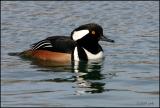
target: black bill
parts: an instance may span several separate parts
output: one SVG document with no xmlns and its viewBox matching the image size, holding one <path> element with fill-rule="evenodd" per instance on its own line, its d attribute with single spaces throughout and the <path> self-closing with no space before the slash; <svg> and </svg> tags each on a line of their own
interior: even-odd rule
<svg viewBox="0 0 160 108">
<path fill-rule="evenodd" d="M 101 41 L 105 41 L 114 43 L 114 40 L 108 38 L 104 36 L 102 36 L 101 39 Z"/>
</svg>

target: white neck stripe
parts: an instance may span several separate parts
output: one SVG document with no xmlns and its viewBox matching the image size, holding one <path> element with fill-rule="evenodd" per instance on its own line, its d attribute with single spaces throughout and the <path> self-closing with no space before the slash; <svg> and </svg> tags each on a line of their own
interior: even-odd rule
<svg viewBox="0 0 160 108">
<path fill-rule="evenodd" d="M 79 59 L 77 47 L 76 46 L 74 50 L 74 54 L 73 57 L 74 55 L 74 60 L 79 61 Z"/>
</svg>

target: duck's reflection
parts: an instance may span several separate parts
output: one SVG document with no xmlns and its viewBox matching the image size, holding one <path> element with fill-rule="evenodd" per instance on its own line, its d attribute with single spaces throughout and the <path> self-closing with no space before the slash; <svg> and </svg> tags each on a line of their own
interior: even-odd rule
<svg viewBox="0 0 160 108">
<path fill-rule="evenodd" d="M 76 86 L 73 87 L 77 89 L 76 92 L 76 94 L 87 93 L 101 93 L 105 91 L 104 87 L 105 85 L 103 78 L 104 79 L 108 76 L 104 76 L 104 74 L 102 74 L 102 70 L 104 69 L 104 59 L 99 59 L 101 60 L 87 61 L 74 61 L 70 63 L 59 63 L 51 61 L 33 60 L 31 60 L 31 65 L 39 71 L 50 72 L 73 72 L 73 75 L 72 73 L 71 77 L 64 78 L 44 79 L 40 81 L 58 82 L 72 82 L 76 83 Z M 109 77 L 111 77 L 115 74 L 111 75 L 109 75 Z M 27 58 L 26 60 L 28 60 Z"/>
<path fill-rule="evenodd" d="M 91 61 L 75 61 L 70 64 L 65 64 L 57 63 L 49 61 L 45 61 L 33 60 L 31 64 L 33 65 L 31 66 L 36 66 L 41 67 L 40 71 L 49 72 L 70 72 L 70 71 L 74 73 L 70 78 L 62 78 L 46 79 L 42 81 L 57 82 L 74 82 L 76 85 L 74 87 L 76 90 L 76 94 L 91 93 L 101 93 L 105 91 L 104 87 L 105 85 L 104 81 L 101 80 L 105 78 L 105 77 L 101 72 L 104 68 L 103 69 L 104 63 L 104 58 L 103 60 Z M 39 69 L 38 67 L 37 69 Z"/>
<path fill-rule="evenodd" d="M 70 62 L 66 63 L 62 63 L 61 61 L 61 63 L 57 62 L 49 61 L 36 60 L 32 60 L 31 64 L 32 68 L 37 68 L 38 71 L 51 72 L 70 72 L 68 71 L 72 70 L 72 66 Z"/>
<path fill-rule="evenodd" d="M 79 90 L 75 91 L 78 93 L 76 94 L 86 93 L 84 92 L 96 93 L 100 93 L 104 91 L 104 85 L 106 84 L 101 81 L 104 77 L 101 73 L 103 64 L 103 60 L 99 60 L 97 61 L 87 61 L 89 62 L 81 61 L 74 61 L 73 64 L 73 68 L 72 68 L 73 70 L 76 74 L 76 79 L 77 89 Z"/>
</svg>

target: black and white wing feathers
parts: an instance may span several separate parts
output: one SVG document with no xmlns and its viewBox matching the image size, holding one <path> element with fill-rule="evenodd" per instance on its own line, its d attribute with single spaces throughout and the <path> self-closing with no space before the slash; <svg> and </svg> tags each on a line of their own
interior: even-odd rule
<svg viewBox="0 0 160 108">
<path fill-rule="evenodd" d="M 49 48 L 50 47 L 51 49 L 52 45 L 50 41 L 45 39 L 46 40 L 42 40 L 36 43 L 32 44 L 32 50 L 35 50 Z"/>
<path fill-rule="evenodd" d="M 45 50 L 59 52 L 67 53 L 71 53 L 73 50 L 75 46 L 75 42 L 74 41 L 69 38 L 71 37 L 63 36 L 51 36 L 53 37 L 49 37 L 36 43 L 32 44 L 32 50 Z"/>
</svg>

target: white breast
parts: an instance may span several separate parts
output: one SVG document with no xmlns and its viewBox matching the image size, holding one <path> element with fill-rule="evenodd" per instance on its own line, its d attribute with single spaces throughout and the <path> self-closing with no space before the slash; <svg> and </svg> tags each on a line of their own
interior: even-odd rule
<svg viewBox="0 0 160 108">
<path fill-rule="evenodd" d="M 90 52 L 83 48 L 89 60 L 91 60 L 103 58 L 103 51 L 98 52 L 100 53 L 94 54 L 90 53 Z M 75 47 L 74 52 L 74 60 L 79 61 L 80 59 L 78 55 L 78 52 L 77 47 Z"/>
<path fill-rule="evenodd" d="M 90 52 L 83 48 L 89 60 L 90 59 L 98 59 L 103 58 L 103 51 L 98 52 L 100 53 L 94 54 L 90 53 Z"/>
</svg>

